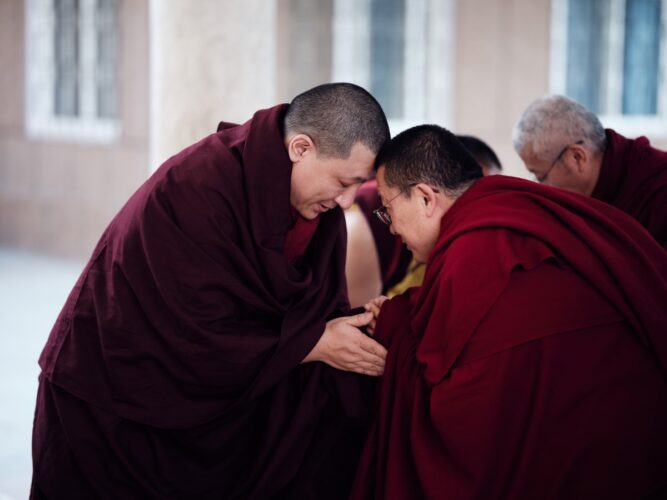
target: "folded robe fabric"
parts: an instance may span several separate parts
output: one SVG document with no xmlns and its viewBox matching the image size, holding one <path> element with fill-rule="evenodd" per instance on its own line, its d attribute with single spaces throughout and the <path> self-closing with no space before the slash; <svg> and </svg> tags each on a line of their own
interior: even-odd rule
<svg viewBox="0 0 667 500">
<path fill-rule="evenodd" d="M 619 208 L 639 221 L 667 251 L 667 152 L 653 148 L 647 138 L 628 139 L 610 129 L 606 130 L 607 144 L 601 166 L 599 178 L 591 196 Z"/>
<path fill-rule="evenodd" d="M 245 125 L 221 124 L 218 131 L 169 159 L 129 200 L 105 231 L 65 305 L 40 358 L 42 380 L 35 418 L 33 491 L 65 498 L 77 482 L 86 480 L 97 496 L 108 498 L 266 498 L 307 494 L 329 486 L 324 471 L 343 463 L 333 490 L 347 486 L 344 470 L 351 474 L 356 460 L 354 438 L 365 397 L 361 377 L 332 369 L 321 363 L 299 364 L 324 332 L 325 321 L 348 310 L 344 273 L 345 235 L 343 214 L 339 208 L 321 215 L 318 224 L 296 224 L 305 229 L 284 247 L 295 218 L 289 201 L 291 164 L 283 142 L 282 121 L 287 105 L 259 111 Z"/>
<path fill-rule="evenodd" d="M 375 419 L 363 453 L 351 498 L 443 498 L 452 499 L 489 498 L 647 498 L 667 485 L 667 255 L 637 222 L 611 206 L 571 193 L 517 179 L 498 177 L 481 179 L 458 199 L 443 219 L 440 237 L 428 259 L 424 284 L 383 304 L 375 336 L 388 347 L 387 365 L 380 386 Z"/>
</svg>

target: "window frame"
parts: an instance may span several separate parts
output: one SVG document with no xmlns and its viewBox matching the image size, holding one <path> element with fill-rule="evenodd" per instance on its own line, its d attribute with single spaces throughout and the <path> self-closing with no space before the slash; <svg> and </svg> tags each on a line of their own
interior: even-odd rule
<svg viewBox="0 0 667 500">
<path fill-rule="evenodd" d="M 624 27 L 626 0 L 611 0 L 610 11 L 610 60 L 605 77 L 608 83 L 608 92 L 606 98 L 606 108 L 613 112 L 598 116 L 604 126 L 630 137 L 645 135 L 655 138 L 667 138 L 667 30 L 663 27 L 667 26 L 667 0 L 662 0 L 661 13 L 663 30 L 661 34 L 660 49 L 657 115 L 622 115 Z M 568 0 L 553 0 L 551 16 L 550 93 L 566 95 L 567 61 Z"/>
<path fill-rule="evenodd" d="M 455 43 L 455 14 L 456 0 L 407 0 L 406 7 L 403 83 L 403 115 L 399 118 L 389 117 L 389 124 L 393 134 L 426 122 L 434 122 L 447 126 L 452 120 L 453 71 Z M 371 53 L 370 24 L 371 0 L 334 0 L 332 74 L 334 81 L 349 81 L 370 90 Z M 414 88 L 420 88 L 421 92 L 415 92 Z"/>
<path fill-rule="evenodd" d="M 94 8 L 95 0 L 81 0 L 81 10 L 78 21 L 80 33 L 79 55 L 81 62 L 81 72 L 79 98 L 80 112 L 78 116 L 56 116 L 54 99 L 55 79 L 54 42 L 55 16 L 52 0 L 27 0 L 25 16 L 25 44 L 26 48 L 25 63 L 25 131 L 28 138 L 59 141 L 108 144 L 116 142 L 120 138 L 121 128 L 119 118 L 97 117 L 96 71 L 97 33 L 95 29 Z M 115 80 L 116 90 L 118 89 L 118 79 Z"/>
</svg>

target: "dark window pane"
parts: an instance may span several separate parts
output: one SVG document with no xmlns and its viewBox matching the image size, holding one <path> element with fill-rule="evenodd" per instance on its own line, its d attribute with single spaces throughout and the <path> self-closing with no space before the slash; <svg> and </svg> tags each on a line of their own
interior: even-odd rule
<svg viewBox="0 0 667 500">
<path fill-rule="evenodd" d="M 371 76 L 370 91 L 378 99 L 389 119 L 402 118 L 403 114 L 404 72 L 405 22 L 405 0 L 372 0 L 371 5 Z"/>
<path fill-rule="evenodd" d="M 623 114 L 657 114 L 657 108 L 660 41 L 661 17 L 661 0 L 627 0 L 626 4 L 625 27 L 625 36 L 623 92 L 622 105 Z"/>
<path fill-rule="evenodd" d="M 54 106 L 54 114 L 60 116 L 79 116 L 79 42 L 79 28 L 78 24 L 79 12 L 79 0 L 54 0 L 54 63 L 55 69 Z"/>
<path fill-rule="evenodd" d="M 116 32 L 117 4 L 116 0 L 97 0 L 96 5 L 95 26 L 97 41 L 96 68 L 96 86 L 97 116 L 104 118 L 112 118 L 116 116 L 117 107 L 116 102 Z"/>
<path fill-rule="evenodd" d="M 610 2 L 606 0 L 569 0 L 568 8 L 567 67 L 566 94 L 584 105 L 596 113 L 604 112 L 604 108 L 606 85 L 606 73 L 608 40 L 607 31 Z"/>
</svg>

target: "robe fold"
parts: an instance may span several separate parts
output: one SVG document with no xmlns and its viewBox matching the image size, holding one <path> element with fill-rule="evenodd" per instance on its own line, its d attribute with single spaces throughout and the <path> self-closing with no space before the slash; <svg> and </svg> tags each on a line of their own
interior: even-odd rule
<svg viewBox="0 0 667 500">
<path fill-rule="evenodd" d="M 496 499 L 509 498 L 562 499 L 626 499 L 662 498 L 667 486 L 667 254 L 634 220 L 616 209 L 592 199 L 518 179 L 500 176 L 481 179 L 459 198 L 443 218 L 439 238 L 428 260 L 423 284 L 383 304 L 376 328 L 376 338 L 388 348 L 387 364 L 379 388 L 375 418 L 361 458 L 352 493 L 352 499 Z"/>
<path fill-rule="evenodd" d="M 42 369 L 33 436 L 33 496 L 53 498 L 295 498 L 322 497 L 321 490 L 341 494 L 349 484 L 357 459 L 365 396 L 362 378 L 318 363 L 299 364 L 319 340 L 328 320 L 348 310 L 344 272 L 345 228 L 340 208 L 321 215 L 317 223 L 295 223 L 290 201 L 291 164 L 283 142 L 282 121 L 287 105 L 259 111 L 244 125 L 222 123 L 216 132 L 166 161 L 129 200 L 107 227 L 55 324 L 39 361 Z M 340 476 L 335 478 L 328 471 L 340 467 Z"/>
<path fill-rule="evenodd" d="M 627 213 L 639 221 L 666 250 L 667 248 L 667 152 L 653 148 L 646 137 L 640 137 L 636 139 L 628 139 L 607 128 L 606 132 L 607 144 L 601 167 L 598 181 L 591 196 L 608 203 Z"/>
</svg>

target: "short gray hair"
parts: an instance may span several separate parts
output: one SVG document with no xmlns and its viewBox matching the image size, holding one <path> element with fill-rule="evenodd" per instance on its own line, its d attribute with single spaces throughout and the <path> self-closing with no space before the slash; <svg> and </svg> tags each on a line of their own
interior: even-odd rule
<svg viewBox="0 0 667 500">
<path fill-rule="evenodd" d="M 524 112 L 513 130 L 512 142 L 516 151 L 521 152 L 528 144 L 532 145 L 534 154 L 541 160 L 550 161 L 558 154 L 558 150 L 566 145 L 581 141 L 594 152 L 599 153 L 604 152 L 606 145 L 606 137 L 604 128 L 596 115 L 581 104 L 567 97 L 559 95 L 549 95 L 533 101 Z"/>
</svg>

